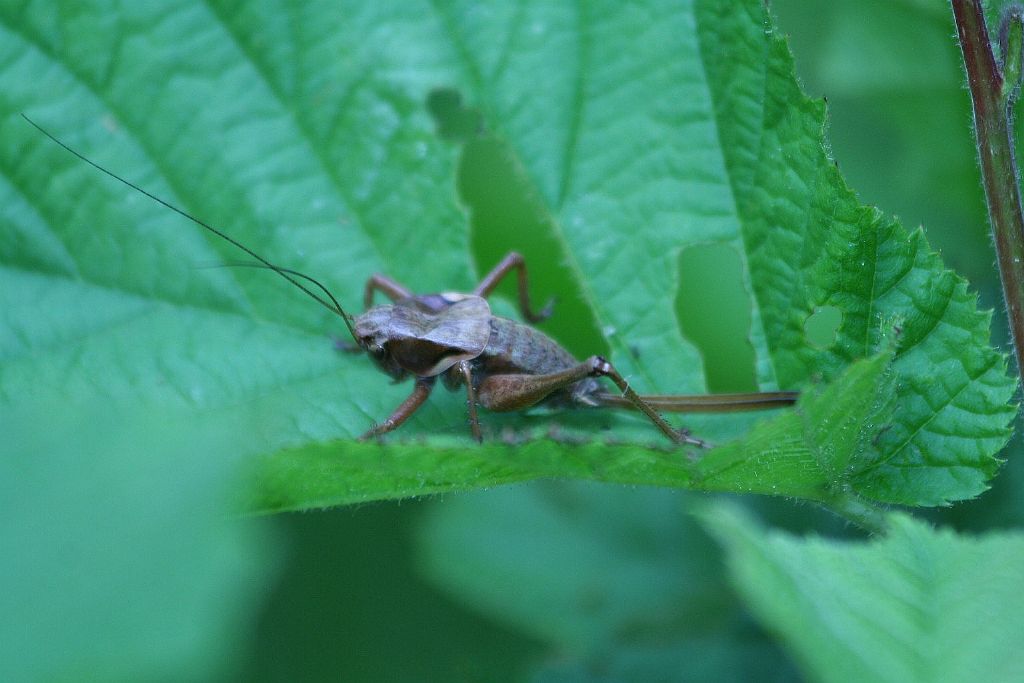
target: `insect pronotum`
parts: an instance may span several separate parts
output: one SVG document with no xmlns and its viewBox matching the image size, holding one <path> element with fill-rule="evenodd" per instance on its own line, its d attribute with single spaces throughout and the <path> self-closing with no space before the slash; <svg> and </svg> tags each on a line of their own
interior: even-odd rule
<svg viewBox="0 0 1024 683">
<path fill-rule="evenodd" d="M 274 264 L 227 234 L 83 156 L 23 114 L 23 118 L 53 142 L 92 167 L 225 240 L 257 261 L 248 265 L 271 270 L 341 318 L 355 343 L 349 348 L 367 353 L 380 370 L 397 380 L 413 378 L 413 391 L 388 417 L 362 434 L 362 441 L 397 429 L 424 403 L 440 377 L 447 388 L 465 390 L 472 437 L 482 440 L 477 406 L 500 412 L 520 410 L 542 403 L 559 406 L 581 406 L 631 409 L 641 411 L 662 434 L 674 443 L 706 446 L 706 442 L 670 425 L 658 412 L 730 412 L 769 409 L 792 405 L 799 394 L 787 391 L 700 395 L 639 395 L 607 359 L 594 355 L 580 362 L 552 338 L 529 325 L 492 314 L 487 299 L 506 274 L 517 272 L 519 310 L 527 322 L 534 323 L 549 317 L 551 305 L 536 313 L 530 304 L 526 263 L 518 253 L 509 253 L 468 293 L 448 292 L 418 295 L 386 275 L 371 275 L 364 290 L 365 313 L 351 317 L 327 288 L 311 276 Z M 391 304 L 373 305 L 374 293 L 379 291 L 391 300 Z M 600 378 L 608 378 L 620 391 L 614 394 L 604 389 Z"/>
</svg>

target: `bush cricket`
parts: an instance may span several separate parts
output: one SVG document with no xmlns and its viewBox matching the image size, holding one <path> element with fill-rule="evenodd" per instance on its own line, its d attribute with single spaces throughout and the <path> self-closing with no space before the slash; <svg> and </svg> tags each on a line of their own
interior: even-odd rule
<svg viewBox="0 0 1024 683">
<path fill-rule="evenodd" d="M 272 263 L 227 234 L 88 159 L 22 114 L 23 118 L 53 142 L 92 167 L 225 240 L 256 261 L 245 265 L 272 270 L 343 320 L 354 342 L 336 345 L 368 354 L 378 368 L 396 380 L 413 379 L 413 391 L 387 418 L 364 433 L 359 440 L 369 439 L 397 429 L 427 400 L 439 377 L 449 390 L 465 390 L 471 434 L 475 440 L 482 441 L 478 405 L 496 412 L 523 410 L 538 404 L 569 407 L 607 407 L 641 411 L 671 443 L 708 446 L 686 430 L 673 428 L 658 412 L 735 412 L 792 406 L 799 394 L 788 391 L 695 395 L 638 395 L 609 361 L 595 354 L 581 362 L 550 337 L 528 324 L 493 315 L 486 299 L 504 277 L 515 271 L 518 279 L 518 308 L 527 323 L 537 323 L 550 315 L 551 305 L 536 313 L 530 304 L 526 263 L 519 253 L 509 253 L 468 293 L 448 292 L 418 295 L 386 275 L 376 274 L 368 279 L 364 293 L 365 312 L 357 316 L 349 315 L 325 286 L 311 276 Z M 618 394 L 605 391 L 599 378 L 607 378 L 620 390 Z M 374 294 L 379 291 L 391 300 L 391 304 L 373 305 Z"/>
</svg>

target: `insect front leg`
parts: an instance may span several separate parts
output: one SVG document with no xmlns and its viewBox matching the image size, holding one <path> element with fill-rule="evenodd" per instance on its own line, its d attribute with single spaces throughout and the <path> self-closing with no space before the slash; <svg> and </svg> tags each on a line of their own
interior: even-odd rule
<svg viewBox="0 0 1024 683">
<path fill-rule="evenodd" d="M 533 313 L 531 309 L 528 290 L 528 281 L 525 261 L 522 255 L 516 252 L 510 252 L 487 274 L 474 290 L 472 294 L 485 298 L 489 296 L 504 277 L 513 269 L 517 269 L 519 306 L 521 313 L 526 320 L 532 323 L 540 322 L 551 315 L 554 299 L 549 300 L 543 309 L 538 313 Z"/>
<path fill-rule="evenodd" d="M 413 296 L 412 292 L 404 286 L 386 275 L 379 274 L 375 274 L 367 280 L 364 292 L 364 308 L 369 309 L 373 304 L 373 299 L 374 291 L 379 290 L 393 301 L 398 301 Z"/>
<path fill-rule="evenodd" d="M 412 393 L 392 412 L 390 416 L 381 423 L 375 426 L 359 437 L 360 442 L 376 436 L 395 430 L 409 418 L 425 401 L 434 387 L 436 377 L 416 378 Z"/>
</svg>

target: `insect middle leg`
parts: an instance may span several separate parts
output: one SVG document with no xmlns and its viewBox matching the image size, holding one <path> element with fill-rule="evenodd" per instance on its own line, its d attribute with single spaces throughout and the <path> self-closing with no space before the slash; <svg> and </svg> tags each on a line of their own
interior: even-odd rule
<svg viewBox="0 0 1024 683">
<path fill-rule="evenodd" d="M 364 292 L 364 308 L 369 309 L 373 304 L 373 299 L 374 291 L 379 290 L 393 301 L 398 301 L 413 296 L 412 292 L 404 286 L 386 275 L 379 274 L 375 274 L 367 280 Z"/>
<path fill-rule="evenodd" d="M 616 384 L 626 399 L 649 418 L 660 431 L 673 442 L 707 446 L 704 441 L 691 437 L 685 430 L 676 430 L 652 407 L 641 398 L 611 364 L 600 356 L 592 356 L 578 365 L 559 372 L 541 375 L 513 374 L 488 376 L 481 381 L 477 393 L 480 404 L 487 408 L 498 412 L 524 409 L 539 402 L 557 390 L 565 388 L 587 377 L 607 377 Z"/>
<path fill-rule="evenodd" d="M 529 298 L 527 270 L 523 256 L 516 252 L 510 252 L 487 274 L 474 290 L 472 294 L 485 298 L 489 296 L 504 277 L 513 269 L 517 269 L 519 307 L 522 314 L 527 321 L 535 323 L 550 317 L 554 303 L 553 299 L 549 300 L 542 310 L 538 314 L 532 311 Z"/>
<path fill-rule="evenodd" d="M 400 426 L 424 403 L 434 387 L 436 377 L 416 378 L 412 393 L 382 422 L 376 425 L 359 437 L 359 441 L 364 441 L 376 436 L 395 430 Z"/>
</svg>

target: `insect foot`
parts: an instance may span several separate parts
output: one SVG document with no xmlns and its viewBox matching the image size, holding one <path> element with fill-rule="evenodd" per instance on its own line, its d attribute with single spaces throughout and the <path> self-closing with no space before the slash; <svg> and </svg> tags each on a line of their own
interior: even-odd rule
<svg viewBox="0 0 1024 683">
<path fill-rule="evenodd" d="M 712 448 L 713 444 L 693 436 L 691 430 L 684 427 L 676 430 L 679 437 L 680 441 L 703 448 L 708 449 Z"/>
<path fill-rule="evenodd" d="M 588 359 L 588 363 L 592 366 L 591 376 L 607 376 L 614 372 L 614 369 L 609 362 L 600 356 L 593 356 Z"/>
<path fill-rule="evenodd" d="M 415 381 L 412 393 L 382 423 L 373 427 L 359 437 L 359 441 L 365 441 L 376 436 L 395 430 L 409 418 L 426 400 L 434 387 L 434 377 L 428 378 L 419 378 Z"/>
</svg>

